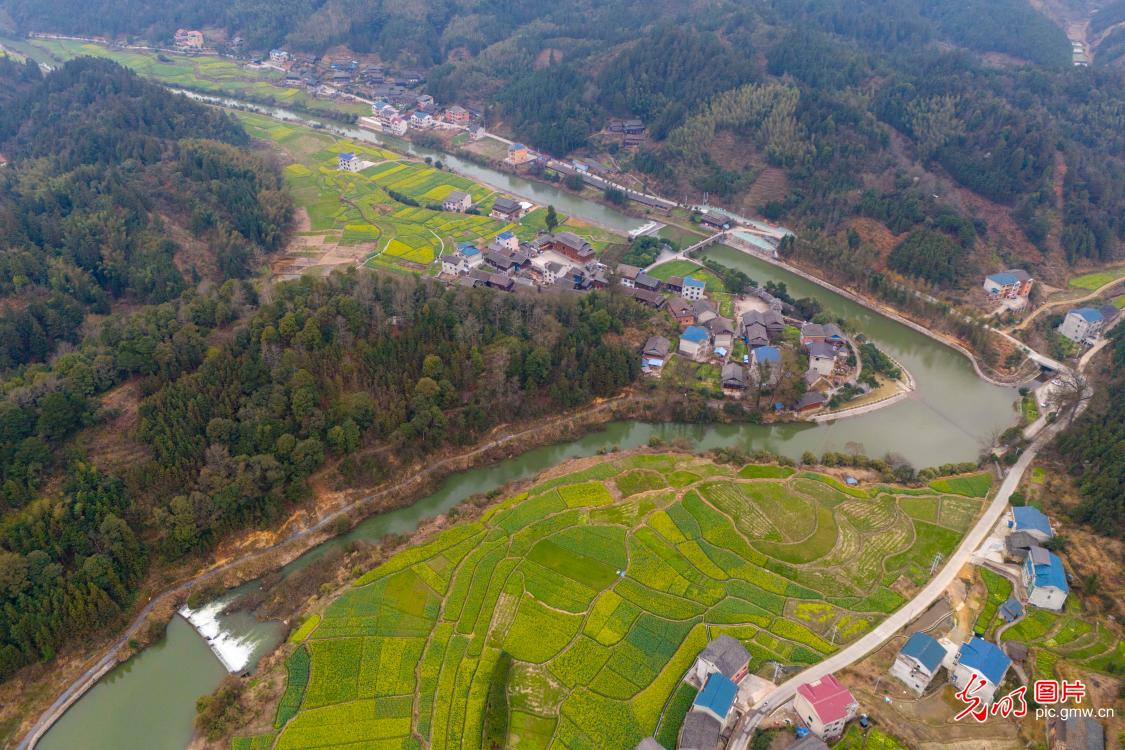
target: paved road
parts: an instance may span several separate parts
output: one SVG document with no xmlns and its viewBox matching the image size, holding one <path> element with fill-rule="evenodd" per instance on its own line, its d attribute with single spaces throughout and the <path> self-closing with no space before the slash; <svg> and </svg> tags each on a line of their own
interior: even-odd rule
<svg viewBox="0 0 1125 750">
<path fill-rule="evenodd" d="M 766 716 L 793 698 L 798 686 L 845 668 L 872 652 L 925 611 L 940 598 L 975 551 L 985 540 L 1006 511 L 1011 494 L 1018 487 L 1022 477 L 1043 446 L 1047 444 L 1062 427 L 1062 423 L 1054 423 L 1039 431 L 1036 438 L 1004 476 L 999 489 L 987 509 L 937 575 L 909 602 L 861 638 L 823 661 L 781 684 L 764 698 L 759 709 L 748 713 L 737 726 L 728 745 L 728 750 L 746 750 L 757 726 Z M 1096 353 L 1109 342 L 1104 338 L 1080 359 L 1078 367 L 1080 373 Z"/>
</svg>

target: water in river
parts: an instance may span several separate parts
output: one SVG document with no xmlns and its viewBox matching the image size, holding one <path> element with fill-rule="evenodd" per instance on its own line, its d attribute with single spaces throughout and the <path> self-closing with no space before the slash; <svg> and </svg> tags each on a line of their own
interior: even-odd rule
<svg viewBox="0 0 1125 750">
<path fill-rule="evenodd" d="M 879 411 L 826 424 L 754 425 L 654 425 L 624 421 L 570 442 L 535 449 L 491 466 L 462 472 L 448 478 L 435 493 L 406 508 L 371 517 L 344 536 L 312 550 L 286 567 L 287 572 L 308 564 L 332 547 L 355 537 L 376 540 L 389 533 L 405 533 L 470 496 L 533 475 L 568 458 L 592 455 L 601 450 L 642 446 L 655 434 L 668 439 L 684 436 L 700 449 L 728 446 L 767 450 L 794 457 L 809 449 L 815 453 L 856 448 L 874 457 L 895 451 L 919 467 L 974 459 L 995 432 L 1014 423 L 1016 390 L 993 386 L 979 379 L 964 356 L 930 338 L 774 266 L 730 248 L 718 247 L 706 251 L 708 256 L 742 270 L 759 281 L 784 281 L 795 296 L 816 296 L 828 311 L 851 321 L 913 373 L 918 389 L 910 398 Z M 183 748 L 190 737 L 195 698 L 214 689 L 226 671 L 201 638 L 181 618 L 174 618 L 165 640 L 111 673 L 63 716 L 38 746 L 47 750 L 61 750 L 80 747 L 92 750 Z M 616 228 L 631 228 L 637 221 L 604 207 L 554 189 L 441 155 L 442 159 L 458 171 L 523 196 L 555 204 L 560 210 Z M 252 645 L 250 663 L 278 642 L 278 628 L 273 623 L 255 623 L 244 613 L 232 617 L 214 616 L 222 634 Z"/>
</svg>

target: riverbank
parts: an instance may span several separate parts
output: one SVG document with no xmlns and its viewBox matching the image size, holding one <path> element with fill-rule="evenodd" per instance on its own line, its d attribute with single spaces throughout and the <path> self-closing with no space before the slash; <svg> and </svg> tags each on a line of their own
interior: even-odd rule
<svg viewBox="0 0 1125 750">
<path fill-rule="evenodd" d="M 1007 381 L 992 377 L 985 373 L 977 356 L 957 340 L 945 334 L 936 332 L 906 317 L 895 309 L 868 297 L 836 285 L 788 262 L 754 253 L 752 257 L 777 266 L 844 297 L 872 311 L 889 318 L 958 351 L 969 359 L 976 373 L 982 380 L 1001 387 L 1008 387 L 1025 382 L 1031 378 L 1018 377 Z"/>
<path fill-rule="evenodd" d="M 307 509 L 298 509 L 282 527 L 295 529 L 288 535 L 260 548 L 239 548 L 239 558 L 227 557 L 228 550 L 215 553 L 221 561 L 200 569 L 192 576 L 151 595 L 120 635 L 84 660 L 60 658 L 50 681 L 66 688 L 46 691 L 41 683 L 34 686 L 43 694 L 41 701 L 22 702 L 17 695 L 4 695 L 4 706 L 18 705 L 24 718 L 14 736 L 23 736 L 16 746 L 20 750 L 31 750 L 53 724 L 108 671 L 134 654 L 128 644 L 154 621 L 166 622 L 194 589 L 203 587 L 227 589 L 257 578 L 296 559 L 305 552 L 344 531 L 367 515 L 409 504 L 447 475 L 512 456 L 506 450 L 518 445 L 518 452 L 562 440 L 615 419 L 615 410 L 628 404 L 636 396 L 625 394 L 579 410 L 509 432 L 513 425 L 497 426 L 486 440 L 467 450 L 411 467 L 396 481 L 391 481 L 382 489 L 371 494 L 342 493 L 335 508 L 321 508 L 318 516 L 312 518 Z M 5 685 L 15 694 L 21 684 L 19 675 Z M 159 612 L 167 612 L 167 616 L 155 617 Z M 30 725 L 26 719 L 38 716 Z"/>
</svg>

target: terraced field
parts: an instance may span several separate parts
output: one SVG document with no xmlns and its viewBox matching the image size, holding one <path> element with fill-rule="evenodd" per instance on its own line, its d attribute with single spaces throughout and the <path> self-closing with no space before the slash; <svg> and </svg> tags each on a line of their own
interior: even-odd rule
<svg viewBox="0 0 1125 750">
<path fill-rule="evenodd" d="M 524 240 L 533 239 L 542 228 L 546 209 L 538 209 L 515 225 L 486 216 L 491 204 L 501 194 L 461 176 L 363 142 L 339 139 L 327 133 L 251 113 L 237 112 L 250 135 L 276 143 L 292 160 L 283 171 L 297 205 L 307 211 L 309 227 L 295 242 L 288 255 L 319 258 L 301 267 L 366 263 L 370 265 L 408 271 L 436 273 L 435 259 L 455 251 L 458 242 L 470 242 L 485 248 L 500 232 L 511 231 Z M 561 217 L 561 227 L 589 239 L 598 250 L 621 238 L 572 218 Z M 434 210 L 452 191 L 468 192 L 481 215 Z M 356 173 L 337 170 L 339 152 L 352 152 L 368 164 Z M 412 206 L 390 197 L 392 193 L 421 205 Z"/>
<path fill-rule="evenodd" d="M 1116 675 L 1125 674 L 1125 640 L 1120 639 L 1105 623 L 1095 622 L 1091 616 L 1082 613 L 1076 598 L 1072 596 L 1068 600 L 1063 612 L 1058 613 L 1032 608 L 1024 619 L 1003 633 L 1003 639 L 1026 643 L 1029 647 L 1036 680 L 1057 678 L 1056 664 L 1062 660 L 1080 669 Z"/>
<path fill-rule="evenodd" d="M 363 574 L 316 618 L 305 619 L 289 647 L 287 688 L 278 708 L 273 735 L 238 739 L 236 747 L 480 748 L 485 704 L 501 653 L 513 659 L 502 693 L 508 701 L 508 746 L 524 748 L 622 748 L 651 733 L 672 738 L 692 695 L 681 687 L 683 674 L 709 639 L 724 631 L 742 640 L 752 655 L 752 669 L 770 672 L 767 662 L 810 665 L 866 631 L 905 600 L 897 591 L 937 549 L 948 555 L 960 537 L 966 498 L 933 494 L 933 502 L 958 501 L 950 528 L 936 510 L 932 522 L 912 519 L 918 498 L 886 486 L 840 490 L 832 478 L 775 467 L 730 467 L 687 456 L 645 455 L 610 458 L 540 484 L 487 510 L 478 520 L 452 527 Z"/>
</svg>

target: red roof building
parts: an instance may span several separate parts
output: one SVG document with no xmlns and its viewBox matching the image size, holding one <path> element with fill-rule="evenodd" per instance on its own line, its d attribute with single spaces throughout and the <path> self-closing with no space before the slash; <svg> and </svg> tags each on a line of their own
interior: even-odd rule
<svg viewBox="0 0 1125 750">
<path fill-rule="evenodd" d="M 795 708 L 802 719 L 806 721 L 811 732 L 825 740 L 840 736 L 847 721 L 855 717 L 858 709 L 858 703 L 847 688 L 840 683 L 833 674 L 829 674 L 816 681 L 800 685 L 795 696 Z"/>
</svg>

